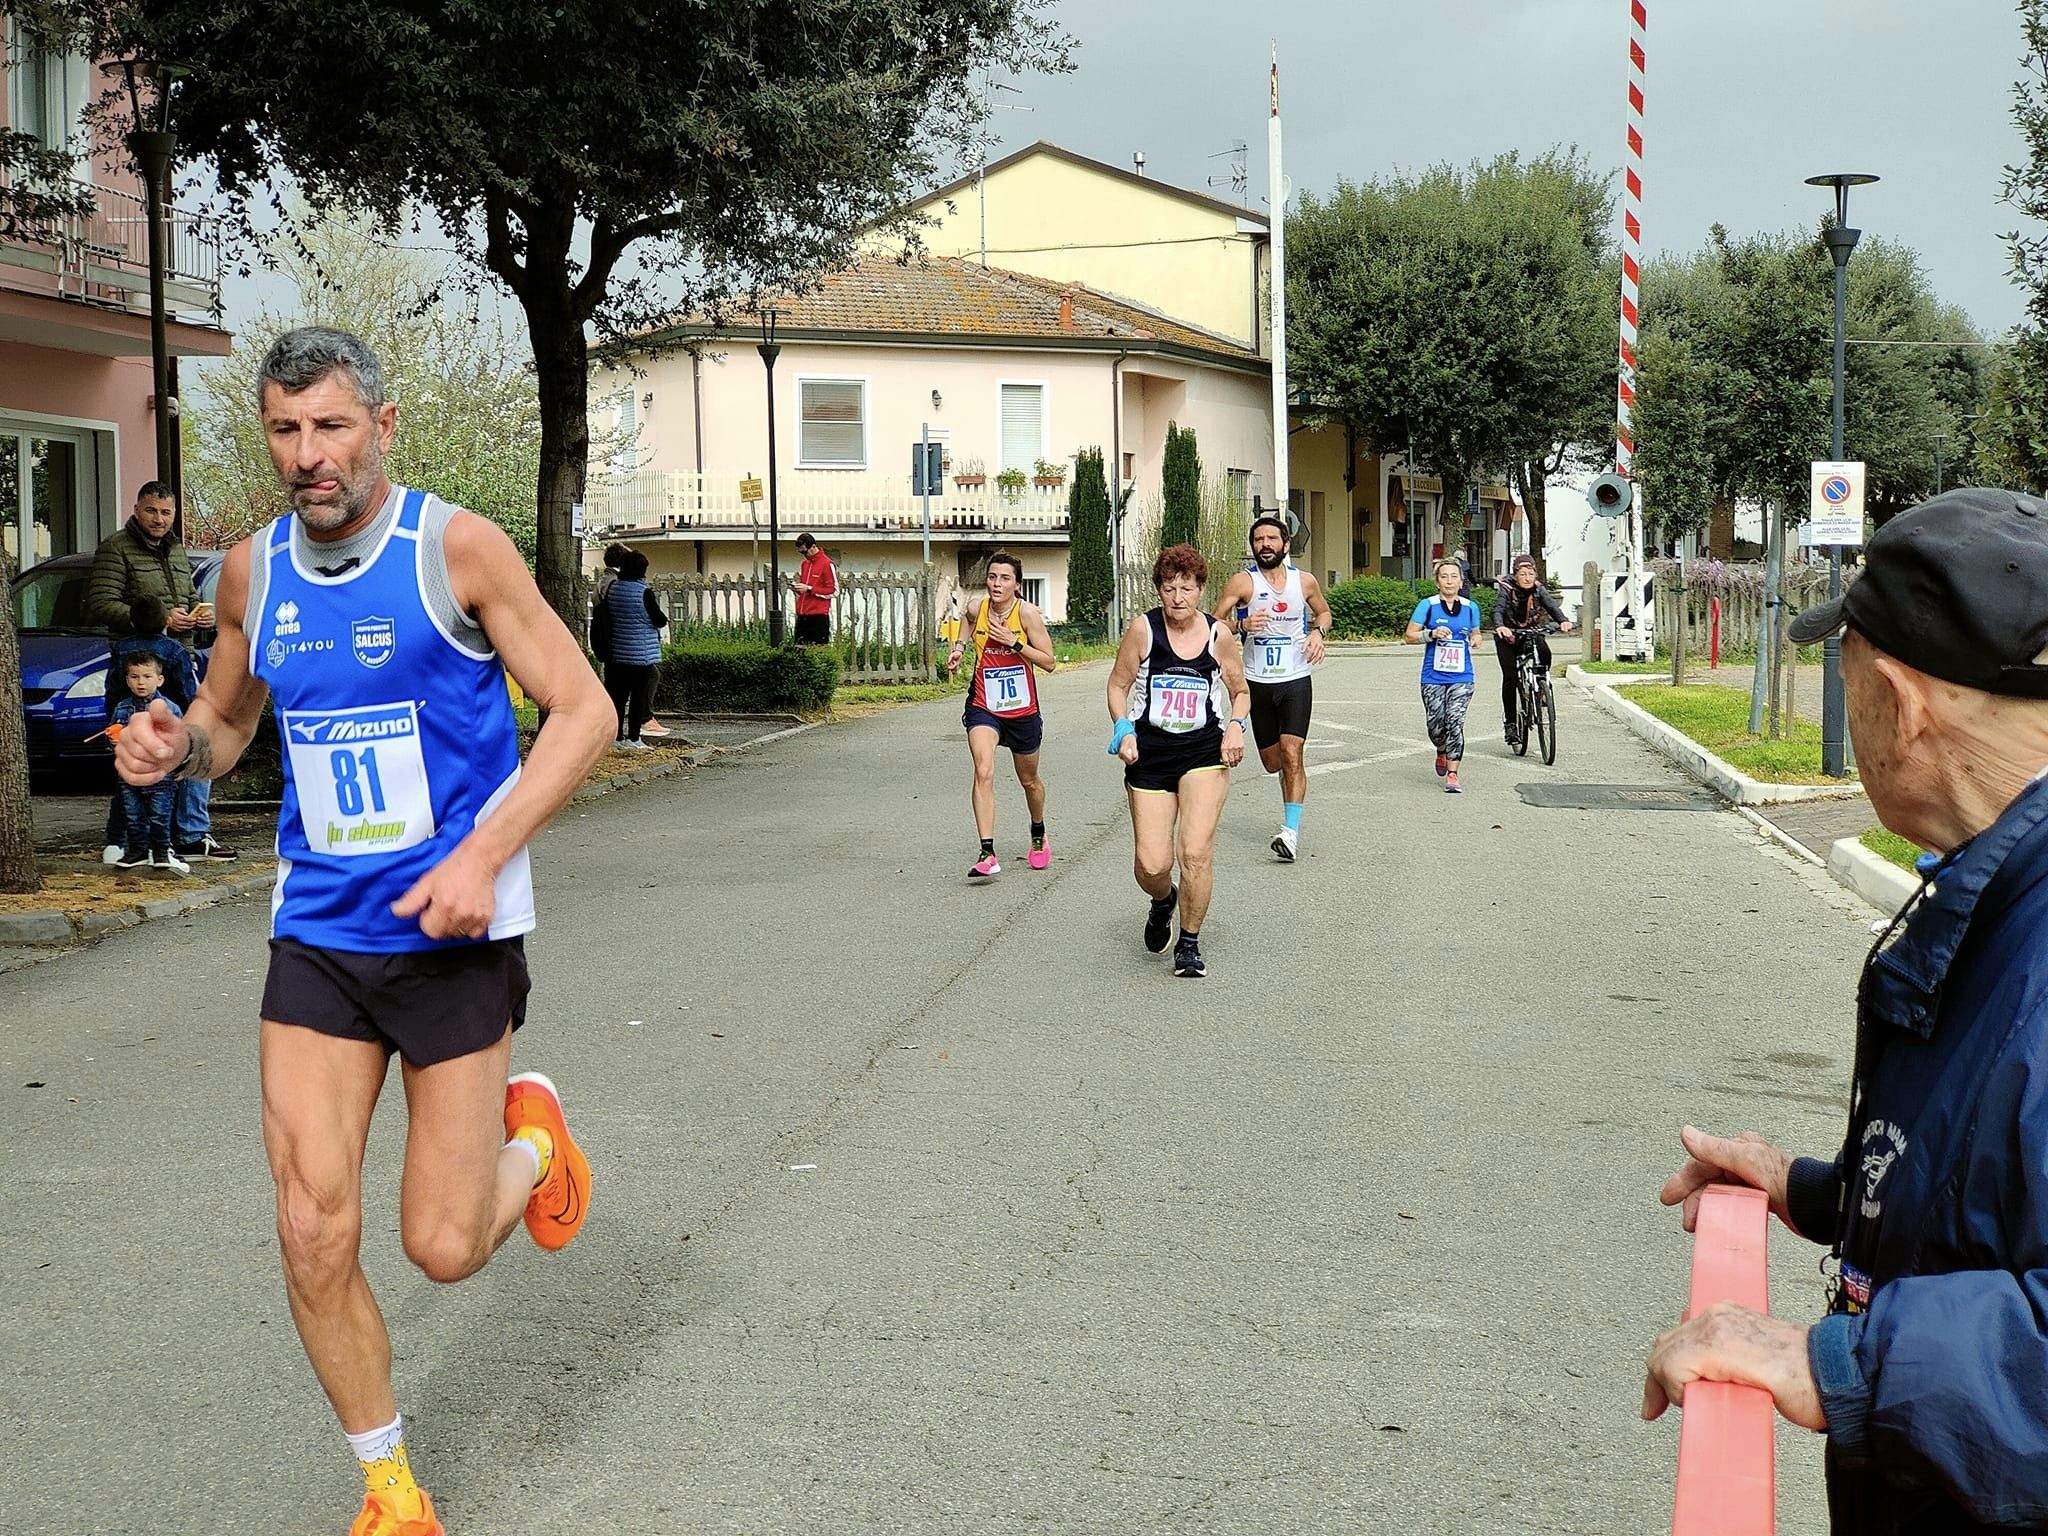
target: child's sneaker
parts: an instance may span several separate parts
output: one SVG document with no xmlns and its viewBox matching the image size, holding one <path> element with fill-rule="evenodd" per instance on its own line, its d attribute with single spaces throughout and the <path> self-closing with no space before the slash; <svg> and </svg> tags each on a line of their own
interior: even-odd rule
<svg viewBox="0 0 2048 1536">
<path fill-rule="evenodd" d="M 148 868 L 152 862 L 150 853 L 146 850 L 130 850 L 122 850 L 120 855 L 115 861 L 115 867 L 125 869 Z"/>
<path fill-rule="evenodd" d="M 177 854 L 167 849 L 152 852 L 150 862 L 156 867 L 169 869 L 177 874 L 186 875 L 191 874 L 191 864 Z"/>
</svg>

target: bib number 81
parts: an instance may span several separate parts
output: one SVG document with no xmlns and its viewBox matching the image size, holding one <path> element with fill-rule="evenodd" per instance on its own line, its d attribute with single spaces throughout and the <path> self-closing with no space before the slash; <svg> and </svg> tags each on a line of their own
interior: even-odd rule
<svg viewBox="0 0 2048 1536">
<path fill-rule="evenodd" d="M 345 750 L 333 752 L 330 762 L 334 777 L 337 808 L 343 816 L 354 817 L 364 814 L 366 808 L 380 814 L 385 812 L 386 804 L 373 748 L 366 748 L 359 755 Z"/>
</svg>

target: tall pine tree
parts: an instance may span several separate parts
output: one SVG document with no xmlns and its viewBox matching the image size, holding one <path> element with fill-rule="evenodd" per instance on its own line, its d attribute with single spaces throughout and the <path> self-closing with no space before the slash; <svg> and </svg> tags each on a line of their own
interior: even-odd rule
<svg viewBox="0 0 2048 1536">
<path fill-rule="evenodd" d="M 1108 526 L 1109 504 L 1102 449 L 1098 447 L 1082 450 L 1077 456 L 1069 497 L 1070 548 L 1068 569 L 1067 622 L 1100 627 L 1107 619 L 1115 577 L 1111 563 Z"/>
</svg>

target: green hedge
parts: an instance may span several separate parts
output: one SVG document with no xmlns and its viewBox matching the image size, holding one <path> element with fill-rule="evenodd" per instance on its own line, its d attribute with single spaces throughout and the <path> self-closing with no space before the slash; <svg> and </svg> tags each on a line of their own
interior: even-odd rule
<svg viewBox="0 0 2048 1536">
<path fill-rule="evenodd" d="M 665 648 L 656 685 L 656 708 L 695 713 L 755 713 L 771 711 L 817 711 L 828 707 L 839 682 L 842 664 L 836 651 L 826 647 L 786 645 L 777 649 L 762 641 L 691 638 Z"/>
<path fill-rule="evenodd" d="M 1403 635 L 1417 602 L 1436 593 L 1435 583 L 1369 575 L 1336 585 L 1325 593 L 1332 611 L 1335 635 L 1339 638 L 1396 638 Z M 1474 595 L 1485 623 L 1490 626 L 1496 594 L 1489 583 L 1475 584 Z"/>
</svg>

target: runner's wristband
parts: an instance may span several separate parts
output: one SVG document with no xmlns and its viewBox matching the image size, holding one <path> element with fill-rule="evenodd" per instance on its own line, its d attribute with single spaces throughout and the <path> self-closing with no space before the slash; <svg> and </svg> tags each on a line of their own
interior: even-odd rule
<svg viewBox="0 0 2048 1536">
<path fill-rule="evenodd" d="M 1135 735 L 1135 727 L 1128 717 L 1118 719 L 1113 729 L 1112 736 L 1106 749 L 1108 755 L 1117 755 L 1123 741 Z"/>
</svg>

